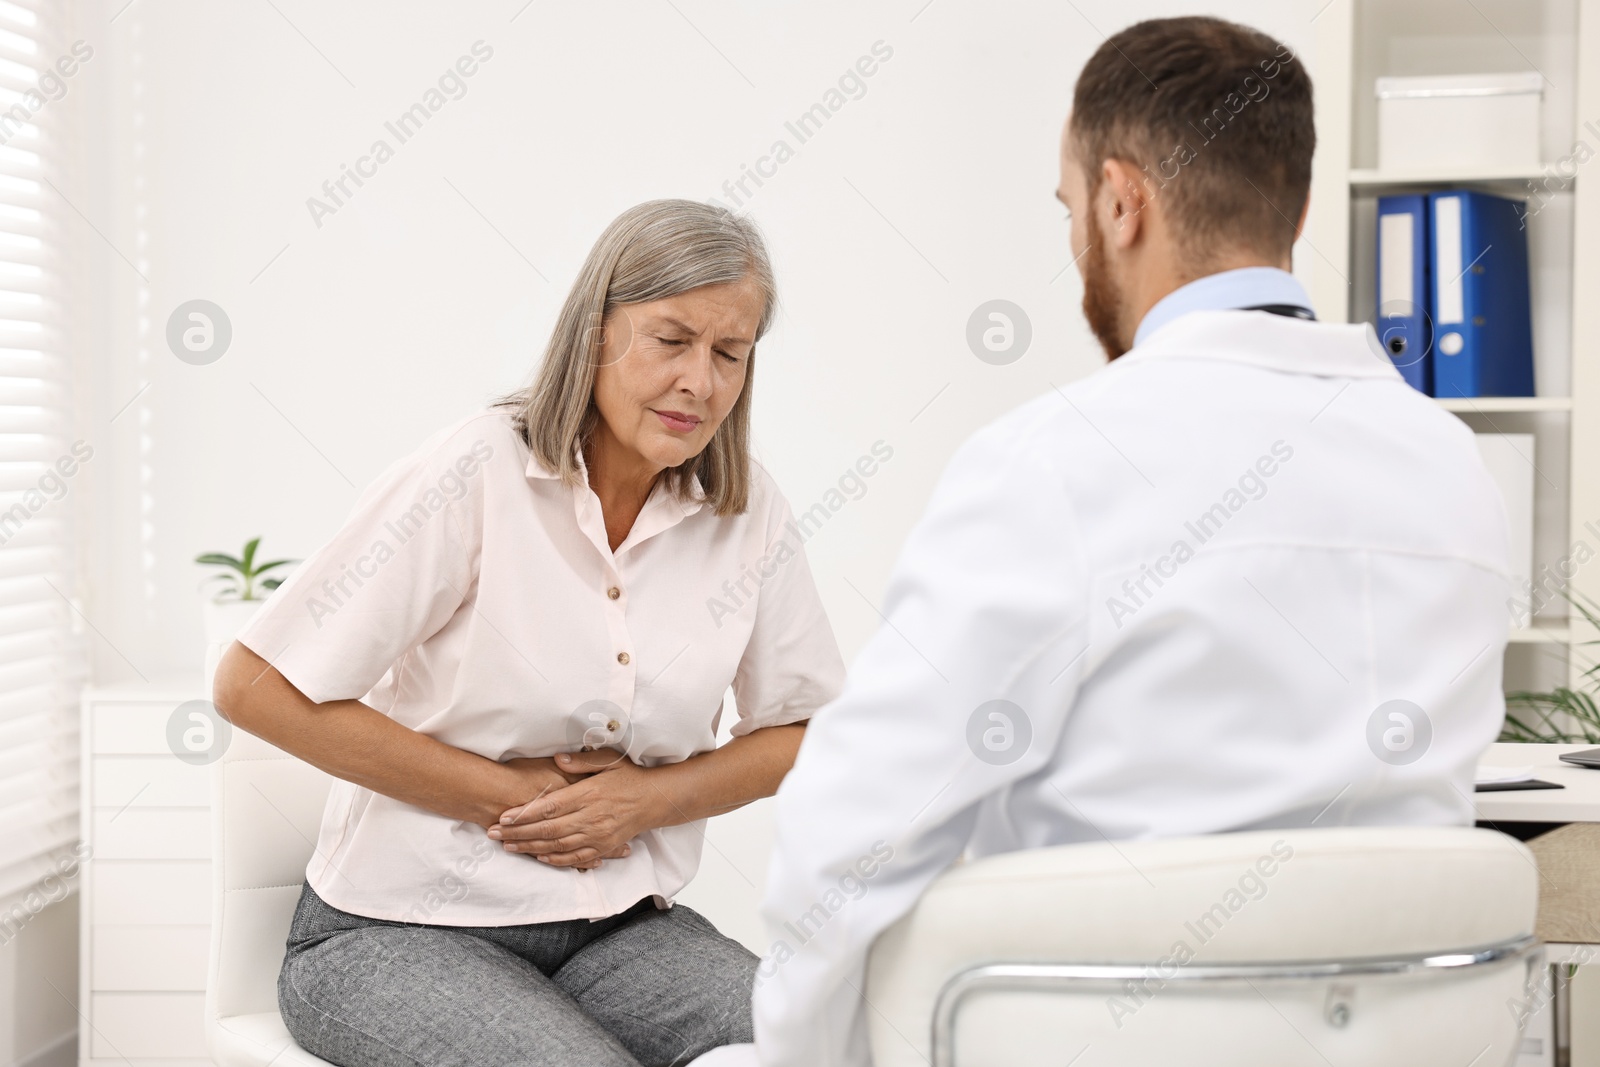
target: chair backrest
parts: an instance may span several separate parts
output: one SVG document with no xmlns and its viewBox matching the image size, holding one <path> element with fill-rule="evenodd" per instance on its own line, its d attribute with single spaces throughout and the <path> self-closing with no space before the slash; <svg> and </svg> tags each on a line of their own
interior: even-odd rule
<svg viewBox="0 0 1600 1067">
<path fill-rule="evenodd" d="M 327 774 L 236 728 L 226 751 L 212 767 L 213 914 L 206 1015 L 211 1019 L 278 1011 L 276 985 L 292 915 L 318 835 L 323 809 L 332 781 Z"/>
<path fill-rule="evenodd" d="M 913 910 L 875 943 L 868 970 L 871 1040 L 876 1067 L 964 1067 L 1043 1062 L 1095 1064 L 1255 1067 L 1360 1063 L 1367 1067 L 1422 1063 L 1507 1064 L 1515 1054 L 1542 952 L 1532 939 L 1538 896 L 1538 873 L 1529 850 L 1503 834 L 1465 828 L 1342 828 L 1256 832 L 1169 840 L 1076 845 L 1020 852 L 957 866 L 937 879 Z M 952 1038 L 936 1049 L 936 1023 Z"/>
</svg>

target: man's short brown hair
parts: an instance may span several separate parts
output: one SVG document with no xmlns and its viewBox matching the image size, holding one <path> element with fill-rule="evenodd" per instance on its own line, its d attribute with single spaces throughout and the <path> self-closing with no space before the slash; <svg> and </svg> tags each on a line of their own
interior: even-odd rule
<svg viewBox="0 0 1600 1067">
<path fill-rule="evenodd" d="M 1160 198 L 1185 258 L 1198 267 L 1222 252 L 1243 249 L 1287 257 L 1308 196 L 1315 139 L 1311 78 L 1290 48 L 1254 29 L 1212 17 L 1182 17 L 1142 21 L 1108 38 L 1087 63 L 1076 84 L 1069 134 L 1092 195 L 1098 189 L 1103 161 L 1114 157 L 1142 169 L 1145 195 Z"/>
</svg>

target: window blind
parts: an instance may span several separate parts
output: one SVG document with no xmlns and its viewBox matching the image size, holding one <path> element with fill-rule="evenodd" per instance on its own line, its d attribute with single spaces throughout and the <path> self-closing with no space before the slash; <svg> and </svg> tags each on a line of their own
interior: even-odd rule
<svg viewBox="0 0 1600 1067">
<path fill-rule="evenodd" d="M 86 662 L 75 619 L 76 513 L 86 449 L 74 433 L 76 418 L 71 399 L 71 356 L 67 339 L 68 229 L 75 216 L 61 194 L 74 109 L 68 106 L 73 83 L 57 66 L 70 53 L 64 0 L 0 0 L 0 910 L 0 940 L 8 940 L 18 917 L 17 901 L 35 902 L 42 882 L 59 897 L 59 876 L 70 871 L 78 837 L 78 704 Z"/>
</svg>

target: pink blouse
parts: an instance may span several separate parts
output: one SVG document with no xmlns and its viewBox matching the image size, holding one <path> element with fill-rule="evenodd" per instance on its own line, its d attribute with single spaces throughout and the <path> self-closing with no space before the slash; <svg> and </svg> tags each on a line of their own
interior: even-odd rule
<svg viewBox="0 0 1600 1067">
<path fill-rule="evenodd" d="M 585 483 L 574 491 L 532 457 L 504 411 L 490 409 L 447 428 L 386 471 L 363 493 L 342 529 L 277 590 L 238 638 L 316 703 L 356 698 L 420 733 L 493 760 L 548 756 L 588 744 L 617 746 L 646 768 L 712 750 L 729 686 L 739 715 L 733 735 L 807 719 L 841 690 L 844 668 L 787 504 L 769 477 L 757 467 L 747 512 L 721 518 L 705 507 L 698 483 L 684 500 L 656 486 L 622 546 L 610 551 L 598 499 Z M 704 821 L 652 830 L 634 840 L 631 855 L 585 873 L 502 851 L 478 825 L 446 818 L 339 780 L 330 796 L 307 877 L 314 891 L 335 907 L 372 918 L 446 925 L 493 926 L 609 916 L 650 895 L 664 907 L 698 870 Z"/>
</svg>

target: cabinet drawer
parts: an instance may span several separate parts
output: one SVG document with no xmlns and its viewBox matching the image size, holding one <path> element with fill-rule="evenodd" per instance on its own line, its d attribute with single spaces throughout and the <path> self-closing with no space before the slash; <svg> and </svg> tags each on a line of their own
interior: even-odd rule
<svg viewBox="0 0 1600 1067">
<path fill-rule="evenodd" d="M 210 929 L 205 926 L 100 926 L 92 928 L 90 988 L 99 991 L 204 991 L 206 984 Z"/>
<path fill-rule="evenodd" d="M 166 862 L 108 861 L 97 859 L 90 864 L 91 922 L 96 925 L 147 925 L 182 926 L 209 923 L 211 918 L 211 864 L 207 862 L 173 861 Z"/>
<path fill-rule="evenodd" d="M 204 993 L 90 993 L 91 1056 L 113 1058 L 205 1058 L 207 1054 L 204 1037 Z"/>
<path fill-rule="evenodd" d="M 99 756 L 92 759 L 90 768 L 93 806 L 117 810 L 128 807 L 208 807 L 210 802 L 210 767 L 185 763 L 164 752 L 161 756 Z"/>
<path fill-rule="evenodd" d="M 95 753 L 165 755 L 175 759 L 166 739 L 167 722 L 178 703 L 129 703 L 125 704 L 96 704 L 92 709 L 91 726 L 92 732 L 91 751 Z"/>
<path fill-rule="evenodd" d="M 129 807 L 123 810 L 100 808 L 92 812 L 93 854 L 99 860 L 163 860 L 210 859 L 211 820 L 209 811 L 202 809 L 147 809 Z"/>
</svg>

